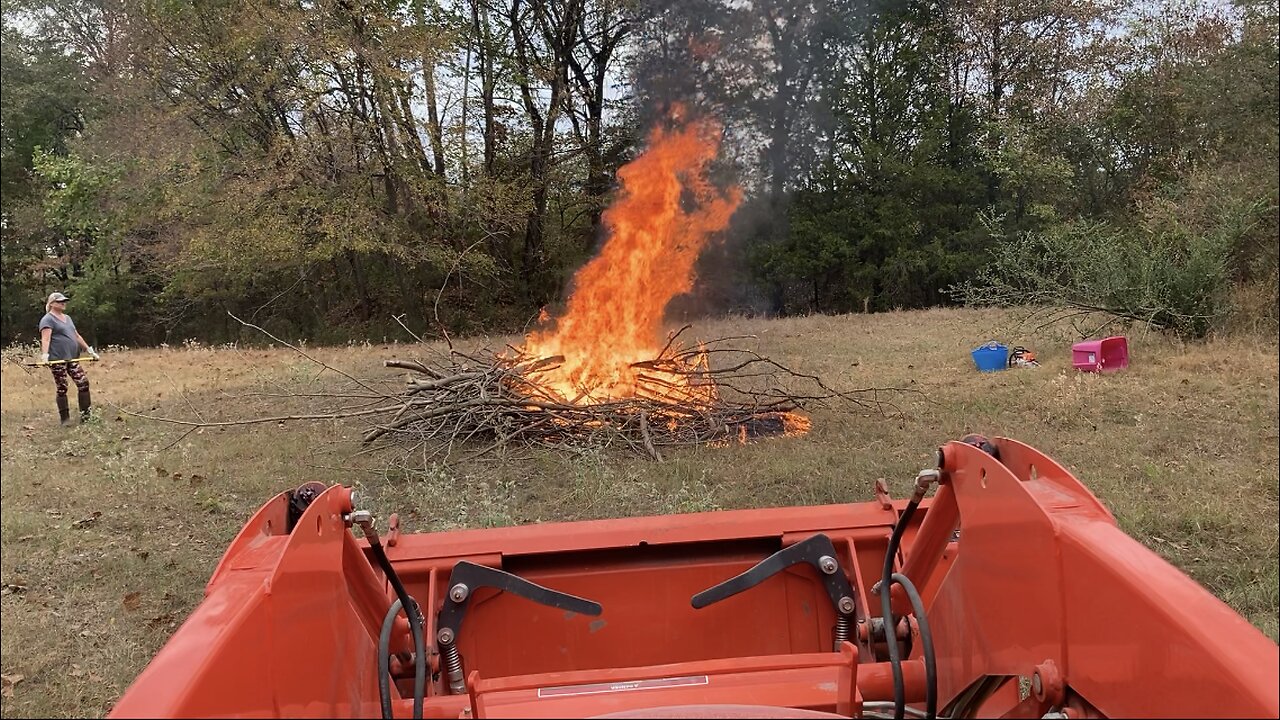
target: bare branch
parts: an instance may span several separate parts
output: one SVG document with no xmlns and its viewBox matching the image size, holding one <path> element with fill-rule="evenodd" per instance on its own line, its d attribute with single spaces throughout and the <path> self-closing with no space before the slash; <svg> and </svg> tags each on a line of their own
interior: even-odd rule
<svg viewBox="0 0 1280 720">
<path fill-rule="evenodd" d="M 913 391 L 896 388 L 831 389 L 816 375 L 801 373 L 756 352 L 727 346 L 733 340 L 756 339 L 752 336 L 712 339 L 687 349 L 676 343 L 688 325 L 674 332 L 656 357 L 630 365 L 636 376 L 635 393 L 624 398 L 604 397 L 600 388 L 580 387 L 576 396 L 568 397 L 549 382 L 566 358 L 531 356 L 524 349 L 508 345 L 501 355 L 467 354 L 454 349 L 429 361 L 390 361 L 386 364 L 411 370 L 425 377 L 408 379 L 396 410 L 364 433 L 364 441 L 406 441 L 426 459 L 451 458 L 458 448 L 483 440 L 485 444 L 465 457 L 470 461 L 511 446 L 537 447 L 574 452 L 590 448 L 625 447 L 654 460 L 662 461 L 661 448 L 751 441 L 771 435 L 801 434 L 807 430 L 806 406 L 836 404 L 879 412 L 894 406 L 881 400 L 881 394 Z M 716 358 L 726 361 L 715 367 L 710 361 Z"/>
</svg>

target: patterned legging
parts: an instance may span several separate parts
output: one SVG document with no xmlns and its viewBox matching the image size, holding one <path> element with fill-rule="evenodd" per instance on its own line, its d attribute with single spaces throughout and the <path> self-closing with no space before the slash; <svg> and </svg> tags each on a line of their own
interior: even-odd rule
<svg viewBox="0 0 1280 720">
<path fill-rule="evenodd" d="M 78 363 L 59 363 L 50 366 L 59 397 L 65 397 L 68 392 L 68 384 L 67 380 L 68 374 L 80 391 L 88 391 L 90 387 L 88 376 Z"/>
</svg>

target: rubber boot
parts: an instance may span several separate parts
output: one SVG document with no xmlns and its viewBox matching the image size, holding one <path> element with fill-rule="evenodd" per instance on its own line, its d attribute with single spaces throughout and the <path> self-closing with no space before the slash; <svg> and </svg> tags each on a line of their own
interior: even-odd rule
<svg viewBox="0 0 1280 720">
<path fill-rule="evenodd" d="M 78 390 L 78 401 L 82 422 L 90 420 L 91 400 L 90 390 Z"/>
<path fill-rule="evenodd" d="M 63 395 L 58 395 L 56 398 L 56 402 L 59 410 L 60 422 L 62 426 L 68 426 L 72 424 L 70 417 L 69 402 L 67 396 Z"/>
</svg>

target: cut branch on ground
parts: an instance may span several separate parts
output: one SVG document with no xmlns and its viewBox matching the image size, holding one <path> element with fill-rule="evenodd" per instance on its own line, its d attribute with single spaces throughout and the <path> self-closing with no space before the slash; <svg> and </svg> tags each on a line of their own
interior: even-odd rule
<svg viewBox="0 0 1280 720">
<path fill-rule="evenodd" d="M 562 364 L 565 358 L 529 356 L 510 346 L 511 355 L 464 354 L 454 350 L 426 359 L 389 359 L 385 366 L 409 370 L 398 405 L 364 433 L 364 443 L 399 449 L 426 462 L 448 462 L 462 444 L 487 443 L 478 456 L 509 446 L 578 450 L 616 447 L 659 461 L 665 448 L 742 443 L 769 436 L 804 434 L 810 426 L 805 411 L 818 406 L 883 413 L 895 407 L 881 398 L 901 388 L 833 389 L 817 376 L 801 373 L 753 351 L 726 345 L 736 338 L 720 338 L 687 350 L 675 344 L 675 335 L 657 357 L 631 364 L 637 379 L 635 394 L 620 398 L 592 398 L 592 388 L 584 387 L 570 399 L 545 378 Z"/>
<path fill-rule="evenodd" d="M 899 409 L 886 399 L 896 393 L 920 391 L 897 388 L 834 389 L 816 375 L 802 373 L 758 352 L 731 345 L 751 337 L 723 337 L 685 347 L 676 342 L 687 326 L 674 333 L 656 357 L 630 364 L 636 388 L 625 397 L 599 397 L 598 388 L 584 387 L 567 392 L 549 378 L 566 362 L 562 356 L 538 357 L 508 344 L 502 352 L 487 350 L 465 352 L 453 346 L 416 358 L 386 358 L 382 366 L 407 371 L 398 390 L 391 379 L 361 379 L 323 362 L 254 325 L 241 321 L 323 368 L 348 379 L 356 387 L 326 392 L 295 393 L 291 396 L 310 401 L 321 398 L 338 401 L 317 412 L 300 412 L 235 420 L 175 419 L 117 408 L 121 413 L 189 428 L 245 426 L 292 421 L 330 421 L 358 418 L 367 423 L 358 454 L 396 450 L 424 466 L 536 448 L 573 452 L 614 448 L 661 462 L 671 448 L 751 442 L 766 437 L 804 435 L 810 428 L 807 411 L 815 408 L 885 414 Z"/>
</svg>

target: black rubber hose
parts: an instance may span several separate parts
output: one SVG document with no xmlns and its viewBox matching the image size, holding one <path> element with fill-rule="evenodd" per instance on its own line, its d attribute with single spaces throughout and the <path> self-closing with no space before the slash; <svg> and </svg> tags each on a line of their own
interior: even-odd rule
<svg viewBox="0 0 1280 720">
<path fill-rule="evenodd" d="M 401 600 L 397 599 L 391 605 L 384 618 L 379 638 L 378 649 L 378 681 L 381 716 L 383 720 L 392 720 L 393 716 L 390 688 L 390 670 L 389 666 L 390 646 L 390 639 L 395 619 L 402 606 Z"/>
<path fill-rule="evenodd" d="M 368 543 L 376 561 L 391 585 L 396 595 L 400 600 L 404 609 L 412 625 L 415 613 L 411 612 L 412 605 L 408 594 L 386 555 L 383 547 L 375 538 Z"/>
<path fill-rule="evenodd" d="M 417 623 L 411 624 L 415 649 L 414 705 L 413 704 L 414 720 L 422 720 L 425 697 L 427 660 L 422 615 L 417 603 L 411 599 L 414 608 L 413 615 L 417 617 Z"/>
<path fill-rule="evenodd" d="M 904 716 L 905 692 L 896 633 L 896 625 L 893 620 L 891 598 L 891 588 L 893 580 L 893 562 L 906 527 L 920 501 L 914 498 L 908 503 L 893 529 L 886 552 L 879 589 L 886 642 L 888 647 L 894 687 L 894 720 L 902 720 Z"/>
<path fill-rule="evenodd" d="M 422 720 L 425 694 L 425 678 L 426 662 L 423 620 L 418 605 L 410 598 L 387 557 L 381 543 L 376 541 L 376 537 L 370 541 L 370 548 L 397 596 L 398 600 L 408 619 L 413 636 L 415 649 L 415 678 L 413 712 L 413 720 Z"/>
<path fill-rule="evenodd" d="M 931 634 L 922 600 L 915 586 L 905 575 L 893 572 L 892 581 L 903 586 L 904 590 L 909 598 L 915 614 L 922 640 L 926 675 L 926 719 L 932 720 L 936 719 L 937 695 L 937 673 L 935 653 Z"/>
</svg>

